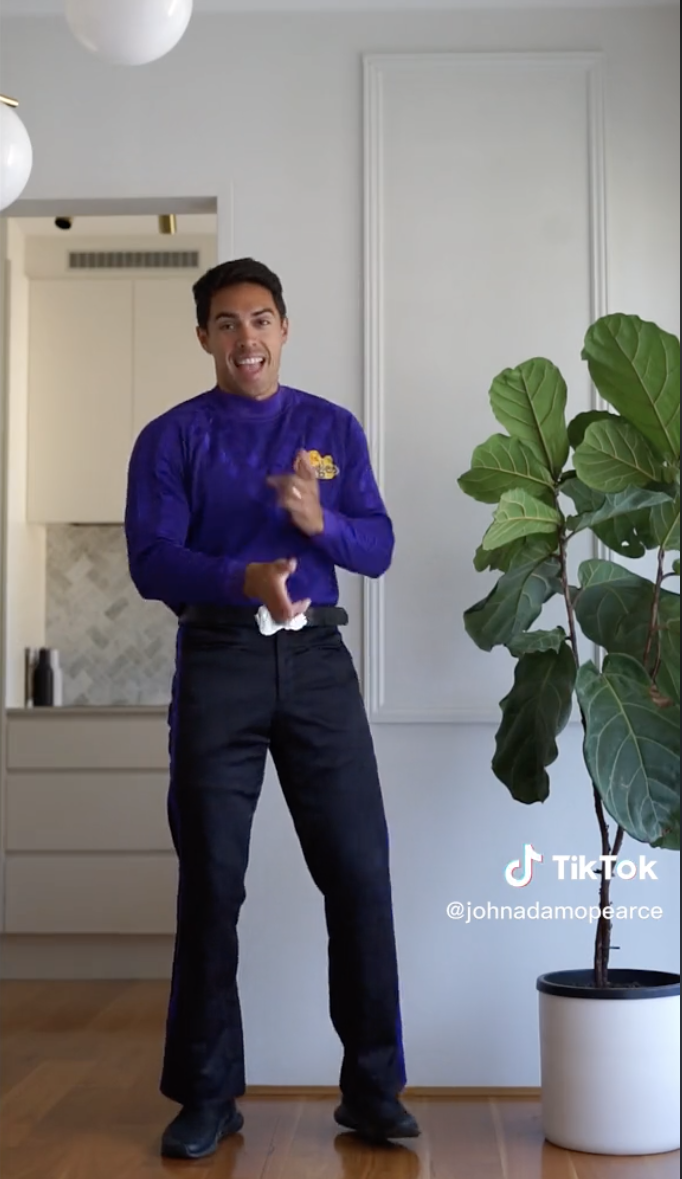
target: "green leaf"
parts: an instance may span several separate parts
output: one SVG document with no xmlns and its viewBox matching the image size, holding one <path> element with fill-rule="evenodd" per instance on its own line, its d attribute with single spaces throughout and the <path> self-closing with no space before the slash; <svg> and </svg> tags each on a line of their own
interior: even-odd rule
<svg viewBox="0 0 682 1179">
<path fill-rule="evenodd" d="M 648 443 L 635 427 L 624 421 L 597 422 L 588 428 L 583 442 L 576 451 L 574 456 L 575 468 L 579 478 L 589 487 L 608 494 L 612 494 L 626 490 L 631 487 L 647 487 L 654 483 L 663 483 L 664 470 Z"/>
<path fill-rule="evenodd" d="M 661 623 L 659 635 L 661 665 L 657 677 L 658 688 L 665 697 L 679 704 L 681 699 L 680 666 L 680 614 L 679 597 L 672 595 L 672 601 L 663 604 Z"/>
<path fill-rule="evenodd" d="M 587 333 L 583 355 L 588 364 L 593 381 L 603 398 L 639 430 L 661 457 L 673 461 L 680 459 L 680 340 L 655 325 L 630 315 L 612 315 L 599 320 Z"/>
<path fill-rule="evenodd" d="M 624 517 L 618 517 L 597 527 L 593 531 L 606 547 L 619 556 L 631 560 L 641 559 L 650 551 L 658 547 L 652 536 L 650 511 L 638 514 L 631 519 Z"/>
<path fill-rule="evenodd" d="M 621 654 L 630 656 L 642 664 L 646 653 L 653 609 L 655 588 L 653 583 L 614 563 L 598 560 L 584 562 L 580 570 L 580 588 L 574 598 L 576 617 L 585 636 L 612 655 Z M 659 624 L 652 647 L 651 660 L 647 670 L 652 673 L 660 660 L 657 683 L 661 692 L 675 702 L 680 703 L 680 596 L 663 590 L 660 597 Z"/>
<path fill-rule="evenodd" d="M 564 628 L 558 627 L 550 631 L 544 630 L 532 631 L 521 634 L 514 638 L 508 646 L 511 655 L 519 660 L 525 655 L 550 651 L 558 653 L 566 643 L 568 636 Z"/>
<path fill-rule="evenodd" d="M 680 806 L 680 709 L 678 705 L 664 707 L 656 701 L 651 679 L 639 663 L 630 657 L 620 655 L 607 658 L 602 674 L 593 663 L 584 664 L 578 676 L 577 692 L 586 722 L 585 756 L 590 774 L 609 814 L 635 840 L 651 844 L 665 837 L 674 825 Z"/>
<path fill-rule="evenodd" d="M 483 539 L 483 548 L 487 550 L 495 549 L 509 544 L 514 541 L 538 533 L 557 536 L 562 517 L 556 508 L 543 503 L 522 490 L 517 490 L 505 493 L 495 514 L 495 522 L 488 530 Z"/>
<path fill-rule="evenodd" d="M 508 572 L 513 568 L 522 565 L 541 561 L 557 550 L 558 545 L 555 537 L 544 534 L 539 534 L 518 540 L 494 550 L 488 551 L 481 546 L 477 551 L 474 562 L 477 571 L 484 572 L 488 570 Z"/>
<path fill-rule="evenodd" d="M 652 531 L 658 545 L 666 551 L 680 552 L 680 497 L 675 500 L 668 499 L 662 506 L 656 507 L 652 514 Z"/>
<path fill-rule="evenodd" d="M 475 554 L 474 563 L 476 571 L 480 573 L 490 570 L 503 568 L 499 561 L 508 559 L 509 551 L 515 546 L 510 546 L 506 549 L 502 549 L 489 553 L 480 545 Z M 498 558 L 498 563 L 493 559 Z"/>
<path fill-rule="evenodd" d="M 575 659 L 570 648 L 564 643 L 559 650 L 524 655 L 517 666 L 513 690 L 501 703 L 504 716 L 497 738 L 493 770 L 498 779 L 506 784 L 515 800 L 528 804 L 546 801 L 551 790 L 547 769 L 558 757 L 557 738 L 570 720 L 577 670 Z"/>
<path fill-rule="evenodd" d="M 611 654 L 628 654 L 642 661 L 646 650 L 655 590 L 653 583 L 615 563 L 596 559 L 582 563 L 579 573 L 580 589 L 575 597 L 574 604 L 577 620 L 586 637 Z"/>
<path fill-rule="evenodd" d="M 498 503 L 504 493 L 520 487 L 541 499 L 554 502 L 554 483 L 550 471 L 540 463 L 534 451 L 521 440 L 497 434 L 475 450 L 472 462 L 472 469 L 458 480 L 459 487 L 468 495 L 480 502 L 489 503 Z"/>
<path fill-rule="evenodd" d="M 605 496 L 588 488 L 577 479 L 565 487 L 566 493 L 573 498 L 582 514 L 568 519 L 567 524 L 576 534 L 589 528 L 610 549 L 629 559 L 640 559 L 650 550 L 661 547 L 653 529 L 652 508 L 669 508 L 671 501 L 668 493 L 634 488 L 613 495 Z M 590 509 L 590 496 L 594 506 Z"/>
<path fill-rule="evenodd" d="M 561 473 L 570 453 L 570 447 L 565 415 L 567 400 L 567 385 L 559 369 L 548 360 L 540 358 L 529 361 L 514 370 L 509 369 L 500 374 L 493 383 L 490 395 L 491 405 L 496 418 L 512 436 L 525 442 L 532 447 L 541 463 L 556 477 Z"/>
<path fill-rule="evenodd" d="M 601 505 L 594 510 L 568 520 L 568 524 L 577 532 L 587 528 L 595 530 L 601 524 L 612 521 L 620 517 L 634 517 L 652 508 L 663 508 L 668 509 L 674 504 L 670 497 L 663 492 L 649 491 L 637 488 L 628 488 L 627 490 L 605 497 Z"/>
<path fill-rule="evenodd" d="M 554 558 L 547 559 L 543 557 L 515 566 L 500 579 L 490 594 L 481 602 L 469 609 L 464 616 L 466 632 L 479 648 L 488 652 L 497 646 L 506 646 L 520 633 L 527 630 L 539 617 L 546 602 L 562 591 L 560 562 Z"/>
<path fill-rule="evenodd" d="M 669 825 L 660 839 L 651 844 L 654 848 L 679 852 L 682 850 L 681 845 L 681 819 L 680 808 L 671 816 Z"/>
<path fill-rule="evenodd" d="M 580 515 L 596 512 L 606 501 L 604 493 L 598 492 L 586 485 L 574 473 L 561 484 L 561 491 L 573 501 Z"/>
<path fill-rule="evenodd" d="M 659 522 L 655 528 L 655 508 L 664 508 L 668 513 L 673 502 L 670 488 L 652 489 L 629 488 L 625 491 L 608 496 L 589 488 L 573 475 L 562 484 L 562 490 L 576 505 L 580 515 L 568 518 L 567 525 L 576 533 L 589 529 L 610 549 L 627 559 L 641 559 L 648 551 L 660 548 L 661 542 L 658 537 L 663 525 Z"/>
<path fill-rule="evenodd" d="M 608 420 L 617 421 L 618 417 L 607 411 L 595 410 L 579 414 L 569 425 L 568 432 L 570 445 L 573 450 L 577 449 L 582 443 L 588 428 L 596 422 Z"/>
</svg>

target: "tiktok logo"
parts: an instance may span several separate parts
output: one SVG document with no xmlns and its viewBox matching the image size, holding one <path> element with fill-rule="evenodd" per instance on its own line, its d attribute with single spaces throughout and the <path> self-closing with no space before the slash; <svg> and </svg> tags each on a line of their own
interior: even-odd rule
<svg viewBox="0 0 682 1179">
<path fill-rule="evenodd" d="M 659 880 L 655 870 L 658 862 L 649 860 L 643 855 L 639 857 L 639 864 L 632 860 L 620 861 L 617 856 L 605 855 L 590 861 L 583 855 L 553 855 L 552 862 L 557 864 L 557 879 L 561 882 L 577 882 L 607 880 L 638 881 Z M 545 863 L 545 856 L 536 852 L 532 844 L 526 844 L 524 848 L 524 856 L 522 860 L 512 861 L 505 870 L 505 878 L 508 885 L 516 889 L 526 889 L 533 881 L 534 865 Z"/>
<path fill-rule="evenodd" d="M 536 851 L 531 844 L 526 844 L 524 851 L 524 860 L 511 861 L 505 872 L 505 879 L 512 888 L 520 889 L 528 887 L 532 881 L 534 870 L 534 863 L 544 863 L 544 856 Z M 522 871 L 522 875 L 517 874 Z"/>
</svg>

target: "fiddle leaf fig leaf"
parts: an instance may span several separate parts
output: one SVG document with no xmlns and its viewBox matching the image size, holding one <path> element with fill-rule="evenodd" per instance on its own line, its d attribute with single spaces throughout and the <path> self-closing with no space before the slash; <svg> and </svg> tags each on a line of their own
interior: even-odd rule
<svg viewBox="0 0 682 1179">
<path fill-rule="evenodd" d="M 666 552 L 680 552 L 680 497 L 673 501 L 669 499 L 662 504 L 656 505 L 652 514 L 652 531 L 658 545 Z"/>
<path fill-rule="evenodd" d="M 569 637 L 563 627 L 558 627 L 551 631 L 543 630 L 531 631 L 517 636 L 509 643 L 508 648 L 512 656 L 519 659 L 528 654 L 550 652 L 559 653 Z"/>
<path fill-rule="evenodd" d="M 634 488 L 607 496 L 588 488 L 576 478 L 567 482 L 562 490 L 573 499 L 581 514 L 567 519 L 567 525 L 575 534 L 590 528 L 606 547 L 629 559 L 640 559 L 650 550 L 661 547 L 656 534 L 654 509 L 669 509 L 672 502 L 670 495 L 665 492 Z"/>
<path fill-rule="evenodd" d="M 613 562 L 594 560 L 583 563 L 580 569 L 580 587 L 573 598 L 576 617 L 585 636 L 611 655 L 628 655 L 643 664 L 648 646 L 654 606 L 655 585 Z M 675 702 L 680 703 L 680 596 L 664 590 L 659 595 L 658 625 L 655 630 L 648 670 L 652 674 L 658 665 L 657 684 L 662 693 Z"/>
<path fill-rule="evenodd" d="M 581 445 L 583 441 L 588 428 L 596 422 L 611 420 L 615 421 L 619 420 L 617 416 L 607 411 L 597 410 L 592 410 L 578 415 L 569 425 L 568 429 L 570 446 L 575 450 Z"/>
<path fill-rule="evenodd" d="M 484 572 L 488 570 L 508 572 L 513 568 L 521 565 L 543 560 L 551 554 L 555 553 L 557 548 L 557 540 L 555 536 L 544 534 L 538 534 L 514 541 L 497 549 L 487 550 L 482 546 L 477 550 L 474 563 L 478 572 Z"/>
<path fill-rule="evenodd" d="M 495 521 L 483 538 L 483 549 L 495 549 L 537 533 L 550 535 L 558 539 L 558 533 L 562 518 L 557 508 L 544 503 L 522 490 L 505 493 L 495 515 Z"/>
<path fill-rule="evenodd" d="M 593 381 L 603 399 L 631 423 L 649 442 L 659 456 L 673 462 L 680 460 L 680 340 L 654 324 L 645 322 L 637 316 L 617 314 L 601 318 L 588 331 L 583 352 Z"/>
<path fill-rule="evenodd" d="M 663 483 L 665 474 L 663 464 L 657 458 L 648 442 L 636 428 L 626 421 L 614 420 L 597 422 L 588 427 L 584 440 L 574 454 L 575 468 L 579 478 L 590 488 L 609 494 L 621 492 L 633 487 L 648 487 L 654 483 Z"/>
<path fill-rule="evenodd" d="M 635 840 L 652 844 L 669 837 L 680 818 L 680 706 L 659 702 L 648 674 L 641 664 L 629 656 L 618 655 L 607 658 L 601 674 L 592 662 L 579 669 L 577 692 L 586 722 L 585 757 L 589 772 L 609 814 Z"/>
<path fill-rule="evenodd" d="M 515 800 L 528 804 L 547 801 L 550 791 L 550 781 L 547 770 L 558 758 L 557 738 L 569 722 L 577 676 L 577 665 L 570 647 L 564 643 L 556 650 L 525 654 L 517 665 L 513 690 L 501 703 L 504 718 L 497 737 L 493 769 L 496 776 L 507 786 Z"/>
<path fill-rule="evenodd" d="M 588 528 L 594 530 L 602 524 L 613 521 L 621 517 L 634 517 L 649 509 L 664 508 L 669 511 L 675 504 L 665 492 L 650 491 L 631 487 L 626 490 L 615 494 L 605 496 L 598 507 L 574 519 L 569 519 L 568 524 L 577 532 Z"/>
<path fill-rule="evenodd" d="M 541 463 L 557 478 L 562 471 L 571 452 L 566 421 L 567 385 L 559 369 L 547 359 L 533 359 L 515 369 L 509 369 L 500 374 L 493 383 L 490 395 L 491 405 L 497 421 L 506 428 L 510 435 L 523 441 L 532 447 Z"/>
<path fill-rule="evenodd" d="M 543 557 L 515 566 L 500 579 L 488 597 L 467 611 L 464 616 L 466 631 L 481 650 L 491 651 L 498 646 L 507 646 L 516 636 L 525 631 L 538 619 L 546 602 L 562 591 L 560 562 L 556 559 Z"/>
<path fill-rule="evenodd" d="M 458 480 L 459 487 L 469 496 L 483 503 L 499 503 L 504 493 L 521 488 L 540 499 L 554 502 L 554 482 L 551 473 L 538 459 L 534 451 L 521 440 L 498 434 L 476 449 L 472 461 L 472 469 Z"/>
</svg>

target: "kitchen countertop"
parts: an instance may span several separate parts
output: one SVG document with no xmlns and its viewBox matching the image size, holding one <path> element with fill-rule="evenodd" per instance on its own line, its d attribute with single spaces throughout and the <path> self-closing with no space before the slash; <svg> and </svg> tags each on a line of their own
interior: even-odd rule
<svg viewBox="0 0 682 1179">
<path fill-rule="evenodd" d="M 169 706 L 146 705 L 122 706 L 73 706 L 42 708 L 7 708 L 7 716 L 11 719 L 56 719 L 63 716 L 72 717 L 109 717 L 118 718 L 123 717 L 156 716 L 166 718 Z"/>
</svg>

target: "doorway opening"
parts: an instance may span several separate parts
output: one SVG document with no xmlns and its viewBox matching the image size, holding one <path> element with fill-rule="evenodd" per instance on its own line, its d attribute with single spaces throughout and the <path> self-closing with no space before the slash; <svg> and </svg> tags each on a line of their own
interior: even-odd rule
<svg viewBox="0 0 682 1179">
<path fill-rule="evenodd" d="M 185 201 L 70 202 L 18 202 L 6 224 L 7 258 L 4 405 L 5 434 L 2 587 L 4 636 L 0 680 L 5 682 L 0 707 L 10 711 L 32 708 L 33 663 L 40 648 L 49 650 L 56 669 L 54 707 L 73 708 L 166 707 L 173 671 L 175 626 L 166 609 L 140 602 L 128 575 L 123 530 L 127 468 L 134 442 L 145 425 L 173 406 L 212 387 L 215 371 L 196 339 L 192 286 L 218 259 L 218 203 L 211 199 Z"/>
</svg>

